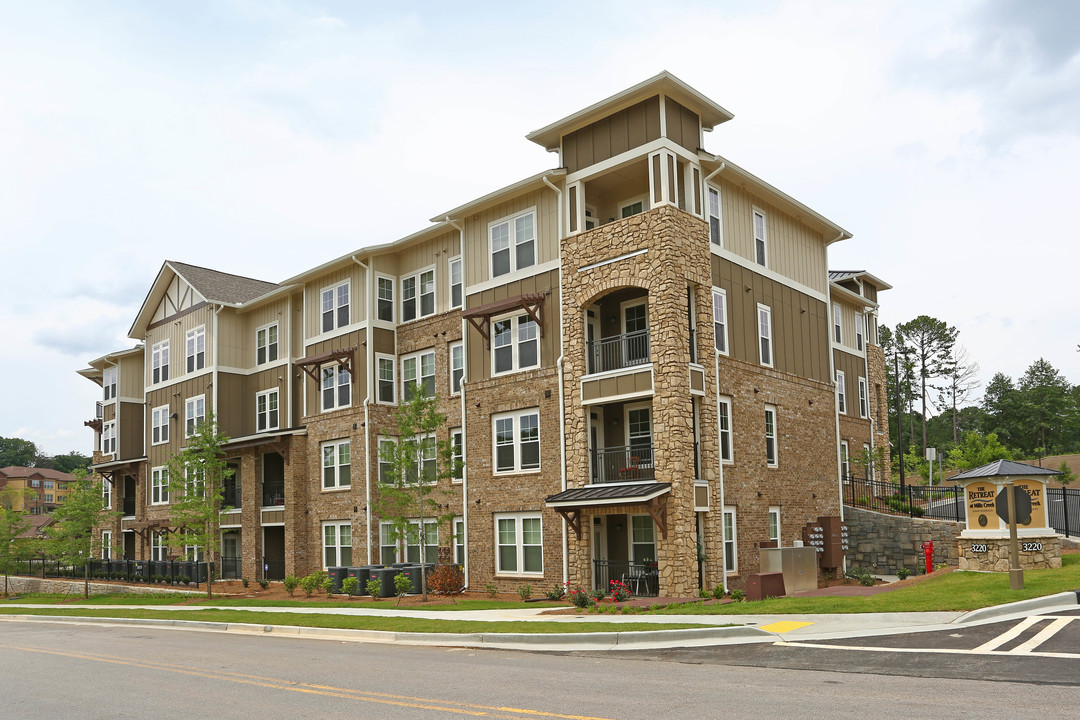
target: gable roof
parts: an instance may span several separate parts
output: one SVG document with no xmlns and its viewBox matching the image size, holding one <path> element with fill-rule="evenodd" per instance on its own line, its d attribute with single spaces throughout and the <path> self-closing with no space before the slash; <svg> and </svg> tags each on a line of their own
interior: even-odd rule
<svg viewBox="0 0 1080 720">
<path fill-rule="evenodd" d="M 846 270 L 842 271 L 836 270 L 828 270 L 828 278 L 830 282 L 841 282 L 845 280 L 858 279 L 865 279 L 869 281 L 880 291 L 892 289 L 890 284 L 864 270 Z"/>
<path fill-rule="evenodd" d="M 67 473 L 51 469 L 43 468 L 16 466 L 9 466 L 0 469 L 0 477 L 13 478 L 33 478 L 48 479 L 68 481 L 74 480 L 73 476 Z"/>
<path fill-rule="evenodd" d="M 952 477 L 951 480 L 961 480 L 1009 476 L 1032 476 L 1041 475 L 1045 476 L 1062 474 L 1059 471 L 1009 460 L 997 460 L 985 465 L 964 472 Z"/>
</svg>

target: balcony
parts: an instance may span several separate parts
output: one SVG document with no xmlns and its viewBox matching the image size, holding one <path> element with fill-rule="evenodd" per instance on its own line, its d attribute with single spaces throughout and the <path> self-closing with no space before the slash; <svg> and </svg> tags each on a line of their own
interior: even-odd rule
<svg viewBox="0 0 1080 720">
<path fill-rule="evenodd" d="M 262 506 L 267 507 L 284 506 L 285 502 L 285 490 L 283 479 L 280 483 L 274 482 L 275 483 L 264 482 L 262 493 Z"/>
<path fill-rule="evenodd" d="M 650 345 L 649 330 L 645 329 L 590 341 L 587 344 L 588 374 L 593 374 L 625 369 L 650 363 Z"/>
<path fill-rule="evenodd" d="M 597 449 L 590 452 L 591 484 L 637 482 L 655 482 L 654 456 L 652 443 L 638 445 Z"/>
</svg>

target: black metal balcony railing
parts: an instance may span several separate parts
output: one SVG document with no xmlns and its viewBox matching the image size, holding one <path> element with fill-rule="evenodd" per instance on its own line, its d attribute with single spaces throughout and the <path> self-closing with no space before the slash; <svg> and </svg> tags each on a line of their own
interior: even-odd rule
<svg viewBox="0 0 1080 720">
<path fill-rule="evenodd" d="M 643 481 L 655 481 L 653 457 L 653 446 L 650 444 L 599 449 L 591 451 L 592 484 Z"/>
<path fill-rule="evenodd" d="M 599 373 L 626 368 L 648 363 L 650 359 L 650 349 L 649 332 L 647 329 L 587 342 L 588 373 Z"/>
<path fill-rule="evenodd" d="M 266 483 L 263 485 L 262 498 L 262 503 L 263 507 L 282 506 L 285 504 L 284 482 L 279 483 Z"/>
<path fill-rule="evenodd" d="M 623 561 L 594 560 L 594 588 L 610 593 L 611 581 L 621 581 L 633 595 L 640 596 L 658 596 L 658 576 L 655 562 L 638 564 Z"/>
</svg>

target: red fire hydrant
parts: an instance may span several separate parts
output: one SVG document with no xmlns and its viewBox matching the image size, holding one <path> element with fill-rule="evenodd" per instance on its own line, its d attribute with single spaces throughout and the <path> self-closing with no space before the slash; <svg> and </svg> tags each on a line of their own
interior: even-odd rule
<svg viewBox="0 0 1080 720">
<path fill-rule="evenodd" d="M 932 541 L 926 541 L 922 543 L 922 548 L 925 558 L 925 570 L 926 574 L 930 574 L 933 570 L 933 558 L 934 546 Z"/>
</svg>

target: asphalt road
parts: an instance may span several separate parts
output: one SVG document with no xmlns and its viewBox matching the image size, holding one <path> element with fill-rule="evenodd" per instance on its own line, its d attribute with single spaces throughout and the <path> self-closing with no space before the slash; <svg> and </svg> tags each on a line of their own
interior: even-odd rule
<svg viewBox="0 0 1080 720">
<path fill-rule="evenodd" d="M 933 717 L 1015 718 L 1020 707 L 1025 718 L 1058 718 L 1076 702 L 1076 687 L 967 679 L 879 675 L 888 668 L 839 671 L 740 666 L 723 660 L 749 651 L 745 645 L 671 653 L 584 655 L 434 648 L 243 636 L 152 629 L 5 622 L 0 637 L 0 677 L 4 677 L 0 713 L 4 719 L 149 717 L 158 718 L 387 718 L 398 719 L 456 717 L 619 719 L 749 716 L 844 719 Z M 798 652 L 848 654 L 863 661 L 880 653 L 841 648 L 801 648 Z M 791 648 L 768 646 L 765 651 L 797 652 Z"/>
</svg>

